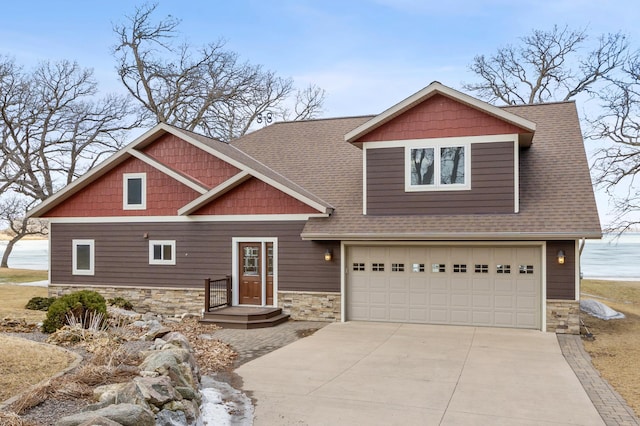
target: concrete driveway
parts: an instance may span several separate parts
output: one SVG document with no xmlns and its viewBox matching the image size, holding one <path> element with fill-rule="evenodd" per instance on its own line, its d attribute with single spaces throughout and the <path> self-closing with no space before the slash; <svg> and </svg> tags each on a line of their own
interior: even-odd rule
<svg viewBox="0 0 640 426">
<path fill-rule="evenodd" d="M 243 388 L 255 401 L 255 425 L 261 425 L 516 425 L 604 425 L 603 421 L 561 353 L 555 334 L 524 330 L 403 324 L 348 322 L 330 324 L 314 334 L 243 365 L 235 371 L 243 380 Z"/>
</svg>

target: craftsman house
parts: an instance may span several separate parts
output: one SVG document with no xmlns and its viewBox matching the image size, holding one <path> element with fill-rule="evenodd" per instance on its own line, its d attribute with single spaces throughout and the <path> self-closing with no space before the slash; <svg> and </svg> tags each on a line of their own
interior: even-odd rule
<svg viewBox="0 0 640 426">
<path fill-rule="evenodd" d="M 380 321 L 510 327 L 577 333 L 580 278 L 579 240 L 602 237 L 575 104 L 568 102 L 521 106 L 495 107 L 435 82 L 379 115 L 276 123 L 227 144 L 161 123 L 33 210 L 30 216 L 50 219 L 50 293 L 55 295 L 86 288 L 130 299 L 137 308 L 172 313 L 204 310 L 204 279 L 229 277 L 231 305 L 281 308 L 294 319 Z"/>
</svg>

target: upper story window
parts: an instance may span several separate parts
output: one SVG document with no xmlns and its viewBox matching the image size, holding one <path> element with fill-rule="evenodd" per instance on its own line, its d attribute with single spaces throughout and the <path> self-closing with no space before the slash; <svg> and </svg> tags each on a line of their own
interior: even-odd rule
<svg viewBox="0 0 640 426">
<path fill-rule="evenodd" d="M 470 149 L 468 144 L 458 144 L 452 145 L 438 144 L 431 146 L 409 146 L 405 148 L 406 155 L 405 166 L 405 191 L 433 191 L 456 190 L 470 190 Z"/>
<path fill-rule="evenodd" d="M 146 173 L 132 173 L 123 175 L 123 209 L 128 210 L 142 210 L 146 209 Z"/>
</svg>

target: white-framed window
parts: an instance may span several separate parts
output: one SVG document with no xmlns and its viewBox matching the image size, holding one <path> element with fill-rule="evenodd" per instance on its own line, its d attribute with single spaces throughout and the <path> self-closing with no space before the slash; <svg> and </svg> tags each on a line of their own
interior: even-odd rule
<svg viewBox="0 0 640 426">
<path fill-rule="evenodd" d="M 149 240 L 149 264 L 156 265 L 176 265 L 176 244 L 175 240 Z"/>
<path fill-rule="evenodd" d="M 142 210 L 146 209 L 146 173 L 128 173 L 123 175 L 123 210 Z"/>
<path fill-rule="evenodd" d="M 433 191 L 466 190 L 471 189 L 470 163 L 471 165 L 470 147 L 469 143 L 455 143 L 447 144 L 443 143 L 433 144 L 424 143 L 419 145 L 405 146 L 405 191 Z"/>
<path fill-rule="evenodd" d="M 95 251 L 94 249 L 95 245 L 94 240 L 84 239 L 74 239 L 72 242 L 72 275 L 94 275 L 94 259 Z"/>
</svg>

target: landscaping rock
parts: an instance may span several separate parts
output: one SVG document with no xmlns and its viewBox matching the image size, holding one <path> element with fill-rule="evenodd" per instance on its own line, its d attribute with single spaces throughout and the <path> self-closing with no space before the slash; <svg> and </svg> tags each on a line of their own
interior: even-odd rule
<svg viewBox="0 0 640 426">
<path fill-rule="evenodd" d="M 190 342 L 188 340 L 183 334 L 173 331 L 161 337 L 165 345 L 172 345 L 189 351 L 191 348 Z"/>
<path fill-rule="evenodd" d="M 103 391 L 102 387 L 94 389 L 94 396 L 99 394 L 98 399 L 100 403 L 117 404 L 135 404 L 148 409 L 153 409 L 148 403 L 145 395 L 137 385 L 135 382 L 128 382 L 114 385 L 107 385 L 109 388 Z"/>
<path fill-rule="evenodd" d="M 200 413 L 199 406 L 197 403 L 185 399 L 178 401 L 173 401 L 163 406 L 163 409 L 166 410 L 178 412 L 184 412 L 188 421 L 193 422 L 199 418 Z"/>
<path fill-rule="evenodd" d="M 160 351 L 152 353 L 146 358 L 140 366 L 140 371 L 147 371 L 156 372 L 163 376 L 167 376 L 171 379 L 173 386 L 188 386 L 194 388 L 198 387 L 199 382 L 191 368 L 189 363 L 183 363 L 179 361 L 173 351 Z"/>
<path fill-rule="evenodd" d="M 115 422 L 123 426 L 155 426 L 155 416 L 151 411 L 138 405 L 130 404 L 114 404 L 99 410 L 88 412 L 83 412 L 62 418 L 56 422 L 56 426 L 78 426 L 97 417 L 103 417 Z"/>
<path fill-rule="evenodd" d="M 96 417 L 83 423 L 78 426 L 122 426 L 122 424 L 104 417 Z"/>
<path fill-rule="evenodd" d="M 162 325 L 159 321 L 155 320 L 151 320 L 146 323 L 148 331 L 139 339 L 147 341 L 154 341 L 157 337 L 161 337 L 171 332 L 171 329 Z"/>
<path fill-rule="evenodd" d="M 169 378 L 165 376 L 159 376 L 161 377 L 152 378 L 138 377 L 133 380 L 135 384 L 148 403 L 160 408 L 165 404 L 175 400 L 182 400 L 183 398 L 181 394 L 174 389 Z"/>
<path fill-rule="evenodd" d="M 156 426 L 183 426 L 187 424 L 187 418 L 185 412 L 179 411 L 161 410 L 156 416 Z"/>
<path fill-rule="evenodd" d="M 179 386 L 174 389 L 185 399 L 196 401 L 199 405 L 201 402 L 201 394 L 197 391 L 194 389 L 190 387 L 185 387 Z"/>
</svg>

